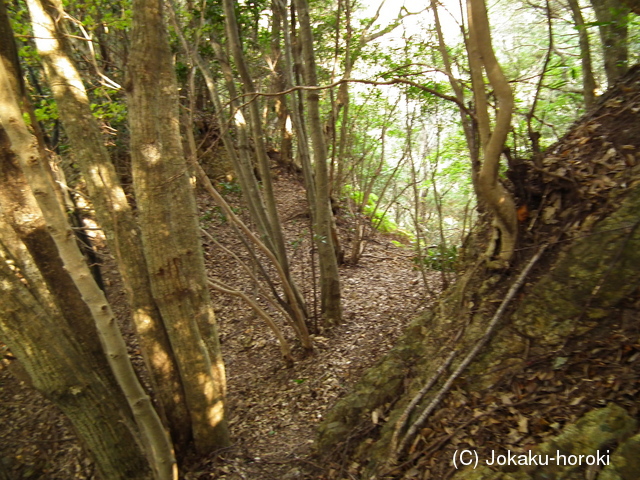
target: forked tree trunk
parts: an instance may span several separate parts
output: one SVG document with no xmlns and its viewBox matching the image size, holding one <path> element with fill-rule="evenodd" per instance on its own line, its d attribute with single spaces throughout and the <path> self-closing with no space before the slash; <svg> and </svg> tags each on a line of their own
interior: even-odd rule
<svg viewBox="0 0 640 480">
<path fill-rule="evenodd" d="M 297 155 L 299 159 L 305 184 L 306 196 L 309 206 L 311 219 L 313 224 L 315 216 L 315 205 L 316 201 L 314 177 L 311 162 L 311 156 L 305 121 L 304 122 L 302 93 L 297 91 L 292 94 L 290 111 L 292 123 L 295 131 L 297 147 Z M 291 31 L 294 30 L 294 26 L 288 27 L 288 18 L 286 6 L 286 0 L 274 0 L 273 4 L 274 8 L 278 10 L 280 19 L 281 17 L 285 26 L 282 30 L 284 46 L 284 83 L 286 90 L 297 84 L 295 75 L 294 48 Z"/>
<path fill-rule="evenodd" d="M 225 375 L 211 298 L 209 293 L 199 232 L 197 209 L 181 142 L 179 122 L 177 88 L 171 53 L 163 18 L 163 2 L 159 0 L 134 0 L 128 85 L 133 178 L 142 236 L 142 242 L 153 294 L 164 320 L 166 329 L 180 370 L 196 448 L 203 453 L 230 444 L 225 412 Z"/>
<path fill-rule="evenodd" d="M 173 439 L 178 446 L 187 444 L 191 436 L 189 417 L 184 402 L 184 395 L 173 353 L 163 323 L 152 295 L 138 228 L 106 148 L 98 125 L 93 116 L 83 83 L 70 54 L 61 23 L 64 14 L 60 0 L 27 0 L 33 27 L 36 46 L 43 62 L 47 79 L 57 104 L 61 120 L 70 142 L 74 159 L 80 167 L 100 225 L 105 233 L 109 247 L 116 257 L 132 312 L 132 317 L 147 367 L 151 375 L 154 391 L 161 405 Z"/>
<path fill-rule="evenodd" d="M 272 241 L 275 248 L 274 252 L 279 259 L 285 271 L 289 270 L 288 262 L 286 254 L 283 235 L 274 195 L 268 156 L 266 148 L 257 98 L 247 97 L 249 114 L 248 122 L 253 138 L 256 162 L 260 173 L 263 190 L 263 195 L 268 221 L 268 234 L 272 237 Z M 238 30 L 238 25 L 235 14 L 235 2 L 231 0 L 223 0 L 228 46 L 240 77 L 244 92 L 248 94 L 256 92 L 243 52 Z"/>
<path fill-rule="evenodd" d="M 498 178 L 500 157 L 508 134 L 513 108 L 513 96 L 509 85 L 498 63 L 493 50 L 488 17 L 484 0 L 468 0 L 470 45 L 469 57 L 472 73 L 477 119 L 479 127 L 483 157 L 477 180 L 477 192 L 480 201 L 484 203 L 493 215 L 496 234 L 487 251 L 487 257 L 491 266 L 504 267 L 508 264 L 514 252 L 517 238 L 517 221 L 515 204 L 512 196 L 500 182 Z M 480 65 L 484 69 L 498 101 L 498 111 L 492 132 L 490 128 L 486 102 L 486 95 Z"/>
</svg>

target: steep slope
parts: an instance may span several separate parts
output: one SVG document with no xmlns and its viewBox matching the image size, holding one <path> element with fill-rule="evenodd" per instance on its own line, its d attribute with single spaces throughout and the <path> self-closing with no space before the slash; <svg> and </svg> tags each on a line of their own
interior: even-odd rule
<svg viewBox="0 0 640 480">
<path fill-rule="evenodd" d="M 466 248 L 467 266 L 458 283 L 445 294 L 436 307 L 415 320 L 396 347 L 329 413 L 320 427 L 319 450 L 334 465 L 330 478 L 394 478 L 448 478 L 455 473 L 454 452 L 467 448 L 478 453 L 478 458 L 490 459 L 492 451 L 526 452 L 536 448 L 587 412 L 614 403 L 624 408 L 629 419 L 637 416 L 640 397 L 640 331 L 636 321 L 640 308 L 640 134 L 640 68 L 635 67 L 542 158 L 518 162 L 518 177 L 511 177 L 521 204 L 529 216 L 520 226 L 520 246 L 515 264 L 507 271 L 488 271 L 479 258 L 483 250 L 484 232 L 478 230 Z M 547 478 L 543 467 L 523 476 L 507 477 L 488 469 L 481 478 Z M 638 470 L 621 478 L 639 478 Z M 613 450 L 621 436 L 609 443 Z M 458 478 L 470 478 L 468 471 Z"/>
</svg>

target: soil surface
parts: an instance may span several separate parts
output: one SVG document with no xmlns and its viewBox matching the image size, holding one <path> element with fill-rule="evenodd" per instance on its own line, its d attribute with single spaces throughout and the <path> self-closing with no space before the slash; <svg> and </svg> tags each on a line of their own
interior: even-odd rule
<svg viewBox="0 0 640 480">
<path fill-rule="evenodd" d="M 389 350 L 410 320 L 431 303 L 440 288 L 440 272 L 429 273 L 427 286 L 414 268 L 411 249 L 402 246 L 390 236 L 370 230 L 363 256 L 356 266 L 340 266 L 343 293 L 344 323 L 325 331 L 317 318 L 319 292 L 314 291 L 312 280 L 318 269 L 309 232 L 309 216 L 303 187 L 295 176 L 279 172 L 274 185 L 294 277 L 308 304 L 315 347 L 312 354 L 304 353 L 291 328 L 274 315 L 292 348 L 296 364 L 289 368 L 282 359 L 276 337 L 261 319 L 237 297 L 227 296 L 212 290 L 228 377 L 229 420 L 234 444 L 223 452 L 214 452 L 206 458 L 192 459 L 182 468 L 181 476 L 186 479 L 246 479 L 255 480 L 324 478 L 325 466 L 317 464 L 312 457 L 315 428 L 323 415 L 372 364 Z M 94 468 L 79 444 L 69 423 L 60 412 L 29 385 L 28 377 L 6 347 L 0 343 L 2 358 L 0 365 L 0 472 L 4 470 L 6 478 L 94 479 Z M 207 236 L 203 235 L 209 277 L 257 298 L 260 294 L 252 285 L 249 273 L 228 253 Z M 101 250 L 107 293 L 128 343 L 131 357 L 144 380 L 141 357 L 129 321 L 129 311 L 113 259 L 103 246 Z M 227 218 L 207 195 L 199 195 L 201 227 L 245 262 L 249 257 Z M 338 227 L 346 254 L 350 255 L 350 240 L 356 217 L 346 210 L 338 213 Z M 225 183 L 220 187 L 227 200 L 244 220 L 249 220 L 234 184 Z"/>
<path fill-rule="evenodd" d="M 604 232 L 598 222 L 615 214 L 627 195 L 635 195 L 640 181 L 640 138 L 636 132 L 640 119 L 640 66 L 636 66 L 598 100 L 597 104 L 539 158 L 510 160 L 509 180 L 519 207 L 519 246 L 509 272 L 492 272 L 473 268 L 486 245 L 481 227 L 466 245 L 470 264 L 460 278 L 471 278 L 464 289 L 469 296 L 455 301 L 460 308 L 447 311 L 448 319 L 434 318 L 435 325 L 442 321 L 453 331 L 465 326 L 465 316 L 470 312 L 471 323 L 487 325 L 515 282 L 514 272 L 521 271 L 542 244 L 549 247 L 509 306 L 512 312 L 536 290 L 528 289 L 542 275 L 560 276 L 564 270 L 553 271 L 574 242 L 591 237 L 591 246 L 581 253 L 587 258 L 602 243 L 602 256 L 593 256 L 608 268 L 591 272 L 598 278 L 597 288 L 575 297 L 585 300 L 582 313 L 572 318 L 570 313 L 557 325 L 541 322 L 545 329 L 521 331 L 509 316 L 509 309 L 486 349 L 499 346 L 500 335 L 523 347 L 521 353 L 512 350 L 491 364 L 491 375 L 497 380 L 481 390 L 472 375 L 463 370 L 424 421 L 410 420 L 420 426 L 397 462 L 390 462 L 389 446 L 364 415 L 360 415 L 363 434 L 356 438 L 358 428 L 354 427 L 347 443 L 340 439 L 323 463 L 331 465 L 326 479 L 428 479 L 447 480 L 455 475 L 454 454 L 466 449 L 475 450 L 481 460 L 506 451 L 525 454 L 560 434 L 585 414 L 614 402 L 636 420 L 640 419 L 640 289 L 637 281 L 632 281 L 615 304 L 603 300 L 596 316 L 599 290 L 616 285 L 614 277 L 625 273 L 626 263 L 636 266 L 632 245 L 640 222 L 633 216 L 611 229 L 623 238 L 614 257 L 605 255 L 609 240 L 598 236 Z M 404 397 L 397 396 L 386 410 L 403 409 L 433 377 L 423 378 L 418 374 Z M 504 478 L 558 478 L 543 468 L 524 475 L 505 466 Z M 428 392 L 427 400 L 414 408 L 412 420 L 419 418 L 441 387 L 437 385 Z M 372 475 L 366 454 L 382 452 L 376 460 L 381 470 Z M 600 474 L 590 467 L 570 475 L 594 479 Z M 640 478 L 633 462 L 625 464 L 625 478 Z M 421 354 L 435 365 L 442 365 L 445 356 Z M 556 343 L 543 339 L 554 330 L 563 340 Z M 449 338 L 430 336 L 429 341 L 444 346 Z M 460 353 L 467 354 L 458 344 L 454 348 Z M 539 319 L 527 317 L 533 326 Z M 574 326 L 570 334 L 567 325 L 572 321 Z"/>
<path fill-rule="evenodd" d="M 284 364 L 274 334 L 240 300 L 213 292 L 228 376 L 229 421 L 234 444 L 227 449 L 185 462 L 181 472 L 183 479 L 283 480 L 304 479 L 329 480 L 361 478 L 362 467 L 348 454 L 356 439 L 333 458 L 320 461 L 313 456 L 314 429 L 330 407 L 361 377 L 364 370 L 387 352 L 415 314 L 429 308 L 440 287 L 440 273 L 427 275 L 427 285 L 413 268 L 411 249 L 397 245 L 396 239 L 371 231 L 363 258 L 356 266 L 341 266 L 344 323 L 324 332 L 313 315 L 317 312 L 317 294 L 312 287 L 317 265 L 313 263 L 308 213 L 303 188 L 297 178 L 280 172 L 275 185 L 293 273 L 312 313 L 315 347 L 313 354 L 304 354 L 291 330 L 276 316 L 293 350 L 296 364 L 289 368 Z M 529 357 L 525 368 L 486 391 L 466 391 L 464 380 L 444 399 L 411 446 L 408 459 L 388 474 L 390 479 L 448 479 L 454 472 L 449 461 L 457 448 L 527 449 L 550 438 L 588 411 L 613 401 L 638 418 L 640 401 L 640 294 L 638 290 L 587 335 L 570 339 L 559 350 Z M 636 183 L 640 144 L 634 127 L 640 107 L 640 66 L 623 79 L 620 89 L 603 95 L 598 108 L 584 118 L 561 142 L 549 149 L 540 166 L 520 164 L 524 172 L 537 172 L 537 177 L 512 177 L 513 188 L 520 206 L 525 240 L 531 244 L 569 241 L 610 211 L 628 184 Z M 0 479 L 42 479 L 61 480 L 94 478 L 94 468 L 80 446 L 68 421 L 28 384 L 28 378 L 7 347 L 0 343 Z M 251 287 L 250 274 L 208 236 L 202 235 L 210 277 L 257 298 L 261 295 Z M 143 377 L 140 353 L 128 320 L 129 312 L 112 258 L 102 249 L 107 292 L 129 345 L 131 358 Z M 227 219 L 207 196 L 199 195 L 201 225 L 212 237 L 246 261 L 248 256 Z M 357 217 L 346 209 L 336 217 L 346 255 Z M 242 218 L 248 218 L 233 183 L 220 183 L 220 189 Z"/>
</svg>

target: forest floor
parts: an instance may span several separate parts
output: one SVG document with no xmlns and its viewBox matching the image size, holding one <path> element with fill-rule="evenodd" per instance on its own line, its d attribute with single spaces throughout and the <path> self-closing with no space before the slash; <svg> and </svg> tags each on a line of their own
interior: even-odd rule
<svg viewBox="0 0 640 480">
<path fill-rule="evenodd" d="M 370 230 L 364 254 L 356 266 L 340 266 L 344 320 L 342 324 L 326 331 L 312 327 L 315 346 L 313 354 L 305 354 L 288 326 L 281 325 L 291 345 L 296 362 L 290 369 L 282 359 L 276 338 L 263 322 L 241 300 L 212 291 L 228 378 L 229 419 L 233 444 L 223 452 L 213 452 L 209 457 L 188 461 L 180 476 L 186 479 L 241 479 L 256 480 L 322 478 L 328 467 L 316 464 L 312 458 L 315 429 L 326 411 L 359 379 L 365 370 L 390 349 L 409 321 L 432 302 L 440 288 L 440 273 L 427 274 L 427 286 L 414 267 L 411 250 L 392 242 L 391 236 Z M 68 422 L 55 408 L 28 384 L 28 377 L 1 343 L 3 357 L 0 366 L 0 470 L 4 469 L 10 478 L 93 479 L 93 466 L 80 447 Z M 278 173 L 274 184 L 294 276 L 312 314 L 319 309 L 319 292 L 314 292 L 311 279 L 317 270 L 312 264 L 308 211 L 303 186 L 293 175 Z M 208 272 L 211 277 L 250 294 L 248 273 L 232 258 L 203 235 Z M 103 270 L 109 298 L 122 325 L 134 364 L 141 368 L 141 356 L 128 321 L 129 312 L 122 287 L 112 259 L 105 253 Z M 205 195 L 199 195 L 201 227 L 245 261 L 244 248 L 220 209 Z M 348 256 L 355 217 L 344 211 L 338 216 L 338 228 Z M 227 200 L 246 219 L 238 194 L 231 184 L 223 184 Z"/>
<path fill-rule="evenodd" d="M 295 366 L 286 368 L 274 336 L 239 300 L 213 292 L 228 380 L 229 418 L 233 443 L 228 449 L 185 462 L 181 475 L 186 480 L 222 479 L 233 480 L 317 480 L 361 478 L 361 467 L 349 455 L 349 449 L 361 439 L 347 439 L 335 458 L 319 460 L 312 455 L 316 428 L 329 408 L 360 378 L 365 370 L 390 349 L 410 320 L 432 305 L 440 287 L 440 273 L 429 274 L 426 285 L 413 267 L 411 249 L 396 246 L 390 236 L 371 231 L 364 255 L 358 265 L 340 267 L 343 290 L 344 323 L 328 331 L 315 333 L 315 354 L 306 356 L 296 344 L 292 331 L 283 327 L 294 349 Z M 613 402 L 625 408 L 633 418 L 640 418 L 640 295 L 639 290 L 610 312 L 588 335 L 572 338 L 556 350 L 529 356 L 524 368 L 485 391 L 463 392 L 464 382 L 432 414 L 429 426 L 422 429 L 410 457 L 388 479 L 447 479 L 455 472 L 450 463 L 453 449 L 471 447 L 498 450 L 523 451 L 550 439 L 587 412 Z M 599 109 L 584 117 L 560 143 L 547 151 L 540 168 L 523 168 L 539 176 L 538 180 L 513 177 L 514 189 L 538 198 L 524 240 L 533 245 L 580 236 L 579 223 L 591 225 L 610 211 L 620 199 L 614 193 L 636 183 L 640 143 L 635 126 L 640 105 L 640 71 L 637 67 L 622 89 L 602 96 Z M 5 346 L 0 343 L 0 479 L 80 480 L 94 478 L 92 464 L 82 450 L 67 420 L 28 384 L 28 379 Z M 315 313 L 308 214 L 302 185 L 296 178 L 280 172 L 275 187 L 293 271 L 311 311 Z M 209 276 L 246 290 L 249 275 L 207 237 L 203 236 Z M 205 195 L 199 197 L 201 226 L 244 260 L 243 247 L 220 210 Z M 128 310 L 113 262 L 103 251 L 108 294 L 128 341 L 132 360 L 140 369 L 141 359 L 131 328 L 127 325 Z M 340 237 L 348 254 L 355 217 L 345 210 L 338 215 Z M 234 185 L 222 183 L 220 187 L 229 202 L 246 218 Z"/>
</svg>

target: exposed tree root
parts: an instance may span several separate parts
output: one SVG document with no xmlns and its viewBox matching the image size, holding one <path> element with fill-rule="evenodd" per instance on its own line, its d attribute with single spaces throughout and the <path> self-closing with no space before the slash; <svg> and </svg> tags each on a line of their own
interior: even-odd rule
<svg viewBox="0 0 640 480">
<path fill-rule="evenodd" d="M 395 431 L 391 445 L 391 451 L 387 462 L 388 466 L 394 465 L 399 457 L 424 423 L 452 386 L 454 382 L 471 363 L 476 356 L 489 341 L 498 324 L 516 293 L 525 281 L 530 271 L 548 246 L 543 244 L 531 259 L 512 286 L 488 325 L 483 335 L 478 341 L 472 350 L 466 356 L 440 389 L 429 404 L 409 428 L 405 435 L 398 441 L 400 431 L 406 422 L 406 418 L 440 376 L 442 372 L 451 362 L 455 355 L 455 351 L 451 353 L 445 362 L 434 374 L 427 384 L 413 399 L 403 414 Z"/>
</svg>

